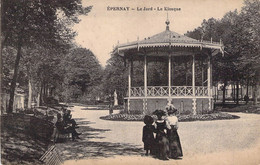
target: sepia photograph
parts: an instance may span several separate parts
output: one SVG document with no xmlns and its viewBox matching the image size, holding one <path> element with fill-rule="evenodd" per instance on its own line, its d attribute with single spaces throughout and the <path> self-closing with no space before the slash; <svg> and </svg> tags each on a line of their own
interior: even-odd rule
<svg viewBox="0 0 260 165">
<path fill-rule="evenodd" d="M 119 164 L 126 165 L 238 165 L 260 165 L 260 0 L 88 0 L 1 0 L 1 68 L 1 93 L 0 104 L 1 146 L 0 165 L 87 165 Z"/>
</svg>

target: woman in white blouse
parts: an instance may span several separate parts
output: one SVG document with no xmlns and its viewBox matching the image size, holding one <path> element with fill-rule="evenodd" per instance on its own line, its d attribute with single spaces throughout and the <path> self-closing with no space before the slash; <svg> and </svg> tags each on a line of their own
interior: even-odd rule
<svg viewBox="0 0 260 165">
<path fill-rule="evenodd" d="M 170 150 L 169 154 L 169 158 L 173 158 L 175 159 L 183 156 L 180 140 L 177 130 L 178 128 L 178 118 L 176 116 L 177 109 L 171 104 L 166 106 L 166 110 L 168 114 L 167 119 L 167 126 L 168 130 L 167 135 L 169 142 L 169 150 Z"/>
</svg>

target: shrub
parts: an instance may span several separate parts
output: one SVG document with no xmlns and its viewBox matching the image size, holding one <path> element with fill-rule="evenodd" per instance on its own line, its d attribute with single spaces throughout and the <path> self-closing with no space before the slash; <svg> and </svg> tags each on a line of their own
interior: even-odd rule
<svg viewBox="0 0 260 165">
<path fill-rule="evenodd" d="M 130 114 L 137 115 L 143 114 L 144 113 L 140 110 L 132 110 L 131 109 Z"/>
<path fill-rule="evenodd" d="M 183 115 L 188 115 L 192 113 L 190 110 L 183 110 L 185 111 L 181 111 L 180 114 Z"/>
</svg>

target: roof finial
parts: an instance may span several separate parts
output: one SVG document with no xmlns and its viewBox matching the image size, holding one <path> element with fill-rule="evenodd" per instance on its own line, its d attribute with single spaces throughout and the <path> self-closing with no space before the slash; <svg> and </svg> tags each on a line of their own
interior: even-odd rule
<svg viewBox="0 0 260 165">
<path fill-rule="evenodd" d="M 167 13 L 167 19 L 165 23 L 166 23 L 166 30 L 169 30 L 169 26 L 170 22 L 168 18 L 168 11 Z"/>
</svg>

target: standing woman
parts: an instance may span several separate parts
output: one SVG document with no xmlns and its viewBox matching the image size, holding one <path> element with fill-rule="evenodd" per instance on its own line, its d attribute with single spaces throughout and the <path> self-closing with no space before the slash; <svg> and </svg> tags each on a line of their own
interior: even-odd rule
<svg viewBox="0 0 260 165">
<path fill-rule="evenodd" d="M 168 113 L 167 121 L 167 125 L 169 125 L 169 128 L 167 134 L 169 142 L 169 158 L 173 158 L 175 159 L 183 156 L 182 149 L 179 136 L 177 131 L 178 127 L 178 118 L 176 116 L 177 109 L 171 104 L 167 106 L 166 105 L 166 109 Z"/>
<path fill-rule="evenodd" d="M 157 121 L 156 119 L 155 125 L 156 139 L 155 137 L 156 145 L 156 154 L 159 159 L 165 160 L 169 160 L 167 154 L 168 156 L 169 148 L 169 143 L 167 137 L 167 124 L 166 120 L 164 120 L 163 116 L 166 116 L 166 112 L 162 110 L 157 110 L 152 114 L 155 114 L 157 117 Z"/>
</svg>

